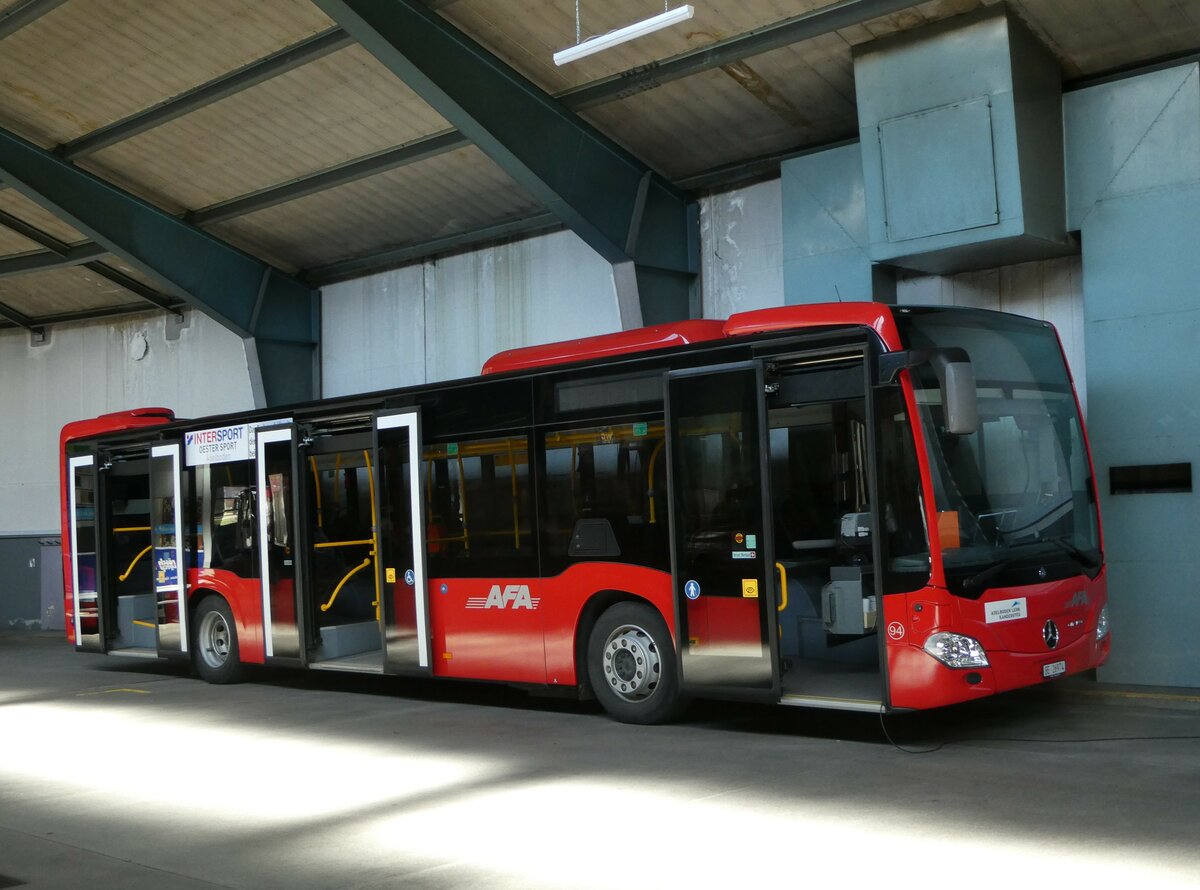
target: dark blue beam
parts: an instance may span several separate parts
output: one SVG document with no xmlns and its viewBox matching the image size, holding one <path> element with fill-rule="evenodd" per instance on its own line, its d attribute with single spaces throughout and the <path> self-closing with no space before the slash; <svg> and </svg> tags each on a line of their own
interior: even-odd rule
<svg viewBox="0 0 1200 890">
<path fill-rule="evenodd" d="M 14 5 L 0 16 L 0 40 L 19 30 L 62 4 L 66 0 L 25 0 Z"/>
<path fill-rule="evenodd" d="M 154 206 L 82 170 L 6 130 L 0 129 L 0 177 L 28 198 L 89 237 L 94 243 L 91 249 L 114 254 L 152 280 L 158 289 L 209 315 L 245 339 L 257 401 L 269 406 L 312 399 L 316 394 L 316 347 L 319 335 L 317 294 L 296 280 Z M 63 258 L 47 250 L 61 264 Z"/>
<path fill-rule="evenodd" d="M 543 213 L 534 216 L 488 225 L 475 229 L 411 243 L 361 257 L 355 257 L 304 270 L 301 277 L 315 287 L 385 271 L 434 256 L 450 254 L 492 243 L 510 240 L 561 229 L 561 223 L 553 214 Z"/>
<path fill-rule="evenodd" d="M 289 46 L 203 84 L 58 147 L 56 153 L 68 159 L 75 159 L 90 154 L 221 100 L 248 88 L 307 64 L 352 44 L 353 40 L 340 29 L 334 28 Z"/>
<path fill-rule="evenodd" d="M 666 180 L 417 0 L 314 0 L 319 7 L 590 246 L 616 266 L 635 269 L 642 320 L 646 324 L 688 317 L 690 285 L 699 266 L 695 206 Z M 631 275 L 617 275 L 618 288 L 633 281 Z"/>
</svg>

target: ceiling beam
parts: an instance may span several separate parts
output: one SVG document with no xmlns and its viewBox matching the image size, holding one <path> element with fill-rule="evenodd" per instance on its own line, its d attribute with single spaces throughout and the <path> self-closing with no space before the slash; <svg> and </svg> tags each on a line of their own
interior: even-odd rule
<svg viewBox="0 0 1200 890">
<path fill-rule="evenodd" d="M 156 284 L 162 291 L 210 316 L 244 339 L 256 402 L 263 406 L 310 400 L 316 394 L 318 325 L 316 294 L 310 288 L 278 270 L 4 129 L 0 129 L 0 176 L 28 198 L 93 240 L 92 249 L 114 254 Z M 60 265 L 64 258 L 47 251 Z"/>
<path fill-rule="evenodd" d="M 688 317 L 690 288 L 699 264 L 696 207 L 668 181 L 456 28 L 419 0 L 314 0 L 315 4 L 535 198 L 617 269 L 618 298 L 625 327 Z"/>
<path fill-rule="evenodd" d="M 62 4 L 66 0 L 24 0 L 0 15 L 0 40 L 14 33 Z"/>
<path fill-rule="evenodd" d="M 360 158 L 276 185 L 185 213 L 184 219 L 196 225 L 212 224 L 248 214 L 387 171 L 469 145 L 469 141 L 455 129 L 420 138 L 403 145 Z"/>
<path fill-rule="evenodd" d="M 72 322 L 86 321 L 135 314 L 142 314 L 155 311 L 143 302 L 139 302 L 108 307 L 103 307 L 72 311 L 28 318 L 25 319 L 33 326 L 32 331 L 36 333 L 46 327 L 53 325 Z M 0 318 L 0 328 L 19 326 L 14 322 L 6 323 Z"/>
<path fill-rule="evenodd" d="M 226 98 L 250 87 L 295 69 L 353 44 L 353 39 L 339 28 L 332 28 L 282 49 L 169 99 L 59 146 L 55 152 L 68 160 L 85 156 Z"/>
<path fill-rule="evenodd" d="M 7 321 L 10 325 L 23 328 L 33 333 L 39 333 L 43 330 L 36 320 L 3 303 L 0 303 L 0 320 Z"/>
<path fill-rule="evenodd" d="M 883 16 L 912 6 L 911 0 L 847 0 L 654 63 L 638 67 L 554 94 L 569 110 L 577 111 L 602 105 L 710 69 Z M 303 197 L 470 145 L 472 141 L 456 130 L 449 130 L 298 178 L 192 211 L 186 218 L 199 225 L 223 221 Z"/>
<path fill-rule="evenodd" d="M 84 262 L 84 267 L 135 294 L 152 304 L 181 317 L 182 313 L 171 299 L 123 273 L 100 262 Z M 63 257 L 67 256 L 72 249 L 70 245 L 54 237 L 6 211 L 0 210 L 0 225 L 18 233 L 30 240 Z"/>
<path fill-rule="evenodd" d="M 65 253 L 49 250 L 33 251 L 26 253 L 0 257 L 0 279 L 55 269 L 83 265 L 107 254 L 109 250 L 92 241 L 70 247 Z"/>
<path fill-rule="evenodd" d="M 915 6 L 914 0 L 843 0 L 769 25 L 655 62 L 647 63 L 560 93 L 561 100 L 572 110 L 581 110 L 622 98 L 725 65 L 865 22 Z"/>
<path fill-rule="evenodd" d="M 357 257 L 311 268 L 301 273 L 303 279 L 316 287 L 393 269 L 421 259 L 477 247 L 483 244 L 518 238 L 560 229 L 564 226 L 555 214 L 543 213 L 535 216 L 493 224 L 441 237 L 414 242 L 362 257 Z"/>
</svg>

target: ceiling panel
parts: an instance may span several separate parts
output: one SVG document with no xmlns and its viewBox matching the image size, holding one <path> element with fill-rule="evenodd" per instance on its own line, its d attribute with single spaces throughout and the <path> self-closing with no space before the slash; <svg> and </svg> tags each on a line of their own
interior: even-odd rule
<svg viewBox="0 0 1200 890">
<path fill-rule="evenodd" d="M 1013 0 L 1012 7 L 1059 57 L 1067 77 L 1094 74 L 1180 53 L 1193 52 L 1200 47 L 1200 3 L 1190 0 Z"/>
<path fill-rule="evenodd" d="M 137 298 L 125 289 L 80 266 L 38 272 L 20 276 L 0 279 L 0 302 L 32 318 L 122 306 L 138 302 Z"/>
<path fill-rule="evenodd" d="M 333 25 L 309 0 L 271 0 L 262 3 L 243 0 L 69 0 L 5 39 L 0 57 L 0 82 L 5 96 L 0 104 L 0 126 L 9 127 L 46 146 L 65 142 L 189 89 Z"/>
<path fill-rule="evenodd" d="M 80 164 L 173 212 L 196 209 L 272 185 L 446 129 L 449 125 L 365 50 L 354 45 L 92 155 Z"/>
<path fill-rule="evenodd" d="M 43 249 L 41 245 L 5 227 L 0 224 L 0 255 L 8 255 L 24 253 Z"/>
<path fill-rule="evenodd" d="M 363 256 L 389 248 L 471 229 L 502 220 L 532 215 L 540 210 L 539 205 L 476 148 L 458 150 L 370 178 L 211 227 L 213 233 L 290 268 L 307 268 L 350 257 Z"/>
<path fill-rule="evenodd" d="M 68 0 L 0 44 L 0 123 L 47 146 L 62 143 L 176 95 L 332 26 L 310 0 Z M 361 48 L 352 46 L 84 158 L 81 165 L 174 213 L 197 209 L 412 141 L 449 125 Z M 904 11 L 748 58 L 587 110 L 583 117 L 672 179 L 850 136 L 857 130 L 852 58 L 854 46 L 1001 0 L 930 0 Z M 286 270 L 302 269 L 531 215 L 541 208 L 478 149 L 462 149 L 212 227 L 214 233 Z M 826 6 L 830 0 L 699 0 L 693 20 L 561 68 L 552 65 L 551 54 L 575 42 L 575 0 L 426 0 L 444 16 L 551 93 L 660 61 Z M 1200 0 L 1012 0 L 1011 6 L 1058 56 L 1068 79 L 1200 48 Z M 131 303 L 130 294 L 78 267 L 0 282 L 36 315 Z M 584 35 L 608 31 L 662 12 L 662 0 L 580 0 Z M 0 207 L 66 243 L 85 237 L 10 189 L 0 189 Z M 35 249 L 31 242 L 0 227 L 0 255 Z"/>
<path fill-rule="evenodd" d="M 827 0 L 753 0 L 749 2 L 693 2 L 696 14 L 691 20 L 561 67 L 554 66 L 552 53 L 575 44 L 575 5 L 573 0 L 525 0 L 521 2 L 496 2 L 492 0 L 461 0 L 440 11 L 443 16 L 551 93 L 690 50 L 826 5 Z M 580 0 L 582 38 L 602 34 L 663 13 L 664 4 L 655 0 Z M 670 7 L 682 5 L 671 0 Z"/>
<path fill-rule="evenodd" d="M 28 224 L 63 242 L 71 243 L 87 240 L 86 236 L 71 226 L 59 220 L 53 215 L 22 195 L 13 188 L 0 190 L 0 209 L 12 214 Z"/>
</svg>

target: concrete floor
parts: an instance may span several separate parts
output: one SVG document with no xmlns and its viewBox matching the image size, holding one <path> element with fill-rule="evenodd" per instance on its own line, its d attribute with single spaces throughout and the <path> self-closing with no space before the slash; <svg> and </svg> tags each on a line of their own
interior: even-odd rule
<svg viewBox="0 0 1200 890">
<path fill-rule="evenodd" d="M 1077 886 L 1200 887 L 1200 697 L 1101 689 L 1077 681 L 927 714 L 887 718 L 894 739 L 917 750 L 947 743 L 934 753 L 908 754 L 887 742 L 877 717 L 700 702 L 676 726 L 645 728 L 615 724 L 588 704 L 534 698 L 498 686 L 409 682 L 323 673 L 260 671 L 245 685 L 215 688 L 190 677 L 185 665 L 74 654 L 58 635 L 0 633 L 0 878 L 39 887 L 137 888 L 600 887 L 806 887 L 819 881 L 852 888 L 883 880 L 891 887 L 1047 887 L 1069 879 Z"/>
</svg>

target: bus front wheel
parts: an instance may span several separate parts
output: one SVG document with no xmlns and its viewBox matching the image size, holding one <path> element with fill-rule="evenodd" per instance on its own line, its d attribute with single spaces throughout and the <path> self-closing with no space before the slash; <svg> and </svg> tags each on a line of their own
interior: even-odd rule
<svg viewBox="0 0 1200 890">
<path fill-rule="evenodd" d="M 192 656 L 193 663 L 201 678 L 210 683 L 223 684 L 237 682 L 242 677 L 242 666 L 239 656 L 236 628 L 229 605 L 220 597 L 214 595 L 206 598 L 198 605 L 193 621 L 194 625 Z"/>
<path fill-rule="evenodd" d="M 678 713 L 683 704 L 679 689 L 676 660 L 668 628 L 657 611 L 641 603 L 622 602 L 610 607 L 599 618 L 591 631 L 588 648 L 588 670 L 591 684 L 597 698 L 609 714 L 621 722 L 636 724 L 653 724 L 667 722 Z"/>
</svg>

